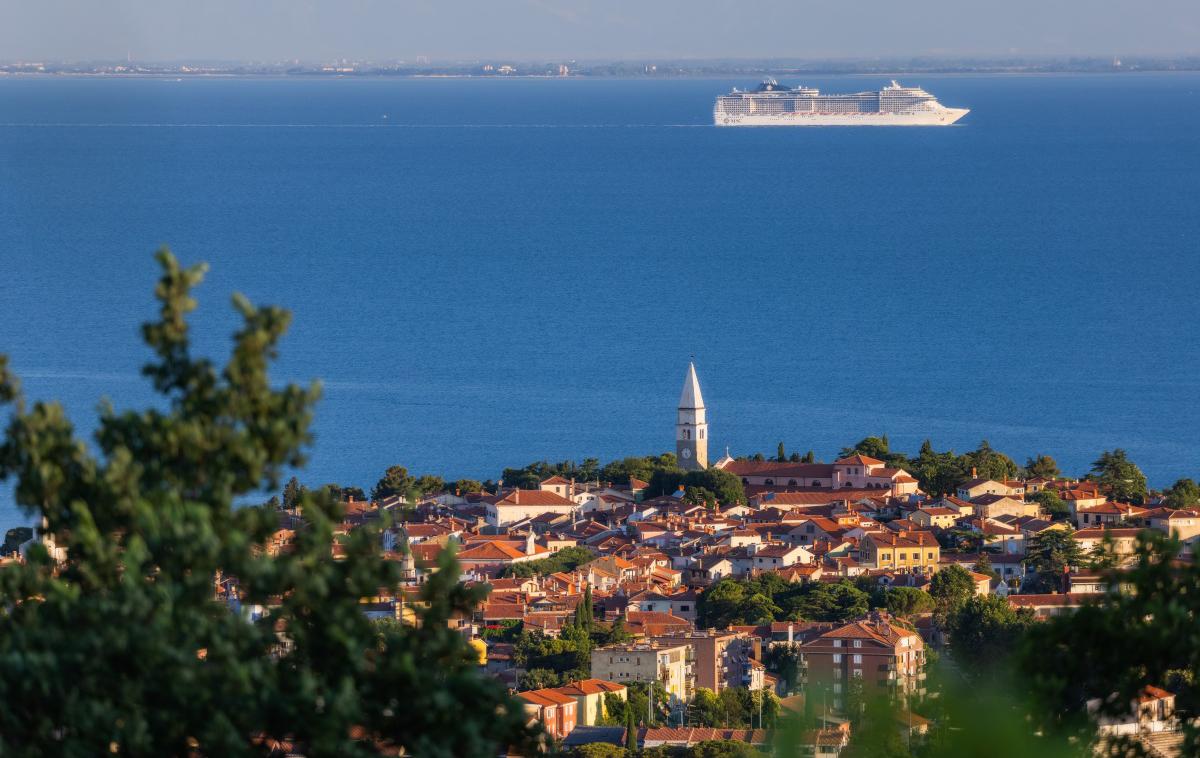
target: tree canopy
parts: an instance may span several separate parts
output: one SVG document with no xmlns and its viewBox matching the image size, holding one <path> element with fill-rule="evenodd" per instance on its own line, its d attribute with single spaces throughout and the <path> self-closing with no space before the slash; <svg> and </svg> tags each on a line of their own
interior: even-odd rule
<svg viewBox="0 0 1200 758">
<path fill-rule="evenodd" d="M 1024 468 L 1024 473 L 1027 478 L 1041 478 L 1051 480 L 1055 479 L 1060 476 L 1061 472 L 1055 459 L 1047 455 L 1041 454 L 1034 457 L 1027 458 Z"/>
<path fill-rule="evenodd" d="M 717 582 L 702 593 L 697 604 L 698 626 L 720 628 L 742 624 L 760 624 L 786 620 L 843 621 L 865 615 L 869 609 L 869 595 L 847 580 L 834 583 L 816 582 L 787 582 L 777 575 L 765 573 L 753 579 L 741 580 L 725 578 Z"/>
<path fill-rule="evenodd" d="M 930 580 L 929 593 L 934 602 L 935 611 L 944 619 L 954 612 L 969 600 L 975 593 L 976 588 L 973 579 L 967 570 L 956 564 L 952 564 L 936 572 Z"/>
<path fill-rule="evenodd" d="M 1143 473 L 1128 457 L 1126 451 L 1118 448 L 1112 451 L 1105 451 L 1092 465 L 1091 476 L 1113 500 L 1138 504 L 1144 503 L 1147 487 L 1147 480 Z"/>
<path fill-rule="evenodd" d="M 1034 590 L 1067 592 L 1066 569 L 1083 566 L 1088 559 L 1079 543 L 1074 539 L 1072 530 L 1064 528 L 1045 529 L 1031 538 L 1027 547 L 1025 565 L 1036 572 L 1036 577 L 1027 585 Z"/>
<path fill-rule="evenodd" d="M 1190 509 L 1200 506 L 1200 485 L 1190 478 L 1184 478 L 1176 481 L 1174 485 L 1165 491 L 1165 504 L 1169 507 L 1177 509 Z"/>
<path fill-rule="evenodd" d="M 242 319 L 229 360 L 220 368 L 190 351 L 188 317 L 204 267 L 183 268 L 163 249 L 157 318 L 142 328 L 154 356 L 143 372 L 164 399 L 150 410 L 117 412 L 103 407 L 91 448 L 83 442 L 58 403 L 25 404 L 6 359 L 0 357 L 0 401 L 14 411 L 0 446 L 0 477 L 15 479 L 16 502 L 45 522 L 45 534 L 67 557 L 60 567 L 40 544 L 29 551 L 27 563 L 0 568 L 0 730 L 0 753 L 15 755 L 251 755 L 268 753 L 274 740 L 289 740 L 310 754 L 372 755 L 397 748 L 421 756 L 490 755 L 530 739 L 522 710 L 499 685 L 480 676 L 471 649 L 447 623 L 454 613 L 469 613 L 484 591 L 460 586 L 450 551 L 422 590 L 418 627 L 373 623 L 360 611 L 359 600 L 399 583 L 396 564 L 381 559 L 379 535 L 367 527 L 344 538 L 339 561 L 331 557 L 341 505 L 325 491 L 292 493 L 305 522 L 290 551 L 276 556 L 262 548 L 278 525 L 279 514 L 269 506 L 234 506 L 278 487 L 283 470 L 303 465 L 317 387 L 273 386 L 266 372 L 290 319 L 286 311 L 233 298 Z"/>
</svg>

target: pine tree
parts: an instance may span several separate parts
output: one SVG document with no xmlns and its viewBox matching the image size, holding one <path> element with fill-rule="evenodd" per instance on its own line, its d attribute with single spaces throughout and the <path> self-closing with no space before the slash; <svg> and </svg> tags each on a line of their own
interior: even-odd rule
<svg viewBox="0 0 1200 758">
<path fill-rule="evenodd" d="M 277 741 L 289 740 L 302 754 L 364 756 L 388 751 L 434 758 L 497 754 L 509 746 L 530 746 L 523 710 L 498 684 L 479 675 L 477 656 L 448 621 L 481 603 L 484 591 L 460 585 L 452 551 L 446 551 L 421 591 L 417 625 L 373 622 L 361 612 L 360 598 L 398 589 L 399 565 L 382 559 L 378 530 L 369 526 L 344 536 L 334 561 L 335 532 L 343 510 L 324 490 L 300 493 L 295 502 L 307 525 L 297 532 L 290 551 L 276 555 L 264 548 L 278 527 L 278 512 L 245 502 L 278 486 L 283 471 L 303 465 L 317 388 L 274 384 L 266 372 L 290 318 L 281 308 L 256 308 L 239 295 L 233 300 L 243 319 L 224 368 L 190 354 L 188 317 L 203 268 L 184 269 L 163 249 L 158 318 L 142 329 L 154 356 L 143 372 L 164 399 L 143 412 L 103 410 L 91 445 L 78 436 L 60 404 L 39 402 L 27 408 L 5 358 L 0 355 L 0 404 L 10 420 L 0 443 L 0 478 L 15 478 L 15 500 L 43 523 L 66 560 L 57 564 L 42 545 L 32 547 L 25 562 L 0 569 L 0 755 L 265 755 Z M 240 607 L 267 609 L 256 619 L 228 607 L 235 599 Z M 236 591 L 225 583 L 216 598 L 214 588 L 222 577 L 236 579 Z"/>
</svg>

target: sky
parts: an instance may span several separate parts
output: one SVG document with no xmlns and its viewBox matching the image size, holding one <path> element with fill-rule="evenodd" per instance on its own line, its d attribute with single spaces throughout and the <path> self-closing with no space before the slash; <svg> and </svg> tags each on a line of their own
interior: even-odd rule
<svg viewBox="0 0 1200 758">
<path fill-rule="evenodd" d="M 511 59 L 520 61 L 661 58 L 781 57 L 809 59 L 919 56 L 1170 55 L 1200 53 L 1200 0 L 205 0 L 0 0 L 0 60 L 109 60 L 129 57 L 146 61 L 197 60 L 259 61 L 352 59 L 413 61 L 418 55 L 437 60 Z"/>
</svg>

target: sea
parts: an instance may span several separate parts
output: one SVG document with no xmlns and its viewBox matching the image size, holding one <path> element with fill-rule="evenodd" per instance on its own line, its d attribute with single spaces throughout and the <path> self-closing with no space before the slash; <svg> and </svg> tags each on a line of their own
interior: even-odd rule
<svg viewBox="0 0 1200 758">
<path fill-rule="evenodd" d="M 154 316 L 155 248 L 167 244 L 183 262 L 210 264 L 193 322 L 195 351 L 221 359 L 237 326 L 231 293 L 291 308 L 295 318 L 272 373 L 275 381 L 323 382 L 304 483 L 369 487 L 393 463 L 415 472 L 484 479 L 535 460 L 608 459 L 673 450 L 675 407 L 688 360 L 696 363 L 711 422 L 712 456 L 813 450 L 823 460 L 867 435 L 887 434 L 893 448 L 914 452 L 926 437 L 939 449 L 970 450 L 984 440 L 1015 458 L 1052 454 L 1066 473 L 1083 474 L 1101 451 L 1123 447 L 1157 487 L 1200 473 L 1200 128 L 1200 73 L 896 76 L 972 112 L 949 128 L 713 128 L 713 97 L 755 79 L 0 78 L 0 343 L 31 400 L 59 400 L 87 438 L 102 397 L 124 410 L 159 403 L 139 370 L 149 357 L 138 326 Z M 887 76 L 809 76 L 782 80 L 837 92 L 878 89 Z M 33 521 L 14 501 L 11 481 L 0 490 L 0 529 Z"/>
</svg>

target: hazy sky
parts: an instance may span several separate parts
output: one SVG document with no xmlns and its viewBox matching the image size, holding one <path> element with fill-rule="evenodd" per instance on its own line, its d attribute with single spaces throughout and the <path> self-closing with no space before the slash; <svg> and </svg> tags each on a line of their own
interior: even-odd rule
<svg viewBox="0 0 1200 758">
<path fill-rule="evenodd" d="M 922 55 L 1169 54 L 1200 52 L 1200 0 L 309 0 L 0 0 L 0 60 L 124 58 L 127 53 L 140 60 L 198 59 L 257 60 L 352 58 L 411 59 L 421 54 L 436 59 L 505 57 L 519 59 L 678 57 L 857 57 Z"/>
</svg>

